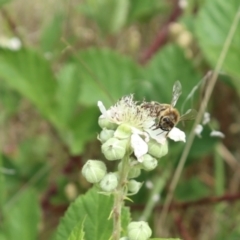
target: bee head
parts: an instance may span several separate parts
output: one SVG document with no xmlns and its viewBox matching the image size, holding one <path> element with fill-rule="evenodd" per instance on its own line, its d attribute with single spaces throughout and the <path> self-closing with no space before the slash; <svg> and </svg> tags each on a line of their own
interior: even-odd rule
<svg viewBox="0 0 240 240">
<path fill-rule="evenodd" d="M 179 120 L 179 114 L 177 110 L 175 109 L 171 109 L 173 110 L 169 112 L 164 114 L 160 119 L 159 123 L 159 127 L 163 130 L 165 131 L 169 131 L 176 125 Z"/>
</svg>

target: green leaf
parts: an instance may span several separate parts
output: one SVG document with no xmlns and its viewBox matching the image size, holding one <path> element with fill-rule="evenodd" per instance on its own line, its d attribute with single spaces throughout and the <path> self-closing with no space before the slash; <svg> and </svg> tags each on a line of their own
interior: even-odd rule
<svg viewBox="0 0 240 240">
<path fill-rule="evenodd" d="M 49 116 L 52 114 L 54 99 L 53 97 L 55 92 L 56 84 L 51 70 L 49 65 L 47 61 L 41 57 L 35 52 L 30 50 L 24 49 L 18 51 L 14 51 L 0 49 L 0 77 L 6 81 L 10 86 L 20 92 L 24 96 L 31 100 L 39 109 L 45 116 Z"/>
<path fill-rule="evenodd" d="M 211 153 L 213 150 L 215 146 L 220 140 L 219 138 L 213 137 L 210 136 L 211 130 L 206 127 L 205 127 L 202 132 L 201 135 L 202 136 L 201 138 L 197 137 L 195 138 L 192 146 L 189 153 L 189 159 L 187 162 L 187 164 L 192 163 L 194 164 L 195 163 L 195 159 L 193 158 L 198 158 Z"/>
<path fill-rule="evenodd" d="M 129 15 L 128 16 L 129 22 L 137 21 L 141 20 L 146 21 L 146 19 L 147 19 L 155 15 L 160 13 L 158 12 L 164 9 L 165 10 L 167 4 L 162 1 L 155 0 L 147 1 L 131 0 L 130 3 Z"/>
<path fill-rule="evenodd" d="M 213 68 L 216 66 L 218 60 L 224 44 L 236 14 L 239 9 L 240 5 L 239 0 L 226 1 L 224 0 L 210 0 L 212 1 L 207 1 L 200 11 L 195 24 L 196 34 L 201 49 L 206 58 Z M 240 94 L 240 67 L 240 57 L 239 59 L 240 51 L 240 24 L 237 28 L 233 40 L 227 53 L 227 55 L 223 65 L 223 70 L 231 75 L 237 79 L 232 79 Z"/>
<path fill-rule="evenodd" d="M 5 4 L 10 2 L 12 0 L 0 0 L 0 7 L 1 7 Z"/>
<path fill-rule="evenodd" d="M 91 188 L 84 196 L 79 196 L 75 202 L 71 204 L 65 215 L 61 221 L 57 233 L 57 240 L 66 240 L 70 235 L 76 226 L 80 226 L 78 224 L 84 220 L 85 240 L 105 240 L 110 238 L 112 232 L 113 226 L 112 219 L 108 219 L 111 211 L 112 211 L 113 201 L 113 197 L 106 196 L 99 194 L 95 188 Z M 122 222 L 122 228 L 126 231 L 127 226 L 130 221 L 129 216 L 129 209 L 124 207 L 122 214 L 122 219 L 125 219 Z"/>
<path fill-rule="evenodd" d="M 3 121 L 12 115 L 16 113 L 21 102 L 21 99 L 19 94 L 15 91 L 10 88 L 5 82 L 1 81 L 0 96 L 0 100 L 1 104 L 5 107 L 2 109 L 1 110 L 1 116 L 0 121 Z"/>
<path fill-rule="evenodd" d="M 57 94 L 56 98 L 58 110 L 58 119 L 61 119 L 61 123 L 62 123 L 67 126 L 70 120 L 72 120 L 76 111 L 77 104 L 80 88 L 80 80 L 78 76 L 77 75 L 76 66 L 73 64 L 69 64 L 64 66 L 63 67 L 59 73 L 58 76 Z"/>
<path fill-rule="evenodd" d="M 61 135 L 64 140 L 68 145 L 72 154 L 78 154 L 82 152 L 86 143 L 94 138 L 96 138 L 97 132 L 99 132 L 99 128 L 97 124 L 99 115 L 100 115 L 97 106 L 93 106 L 95 107 L 88 107 L 84 109 L 78 114 L 72 118 L 70 122 L 69 121 L 68 129 L 62 131 Z"/>
<path fill-rule="evenodd" d="M 120 0 L 122 1 L 114 0 L 103 0 L 99 1 L 91 0 L 87 0 L 84 4 L 80 5 L 80 10 L 88 17 L 94 20 L 104 34 L 111 34 L 116 33 L 123 27 L 127 19 L 128 10 L 129 4 L 129 0 Z"/>
<path fill-rule="evenodd" d="M 8 240 L 15 240 L 20 238 L 26 240 L 30 240 L 37 239 L 38 233 L 38 226 L 40 218 L 40 209 L 36 192 L 29 189 L 23 193 L 11 208 L 5 209 L 4 217 L 6 234 Z"/>
<path fill-rule="evenodd" d="M 84 237 L 85 233 L 83 228 L 84 226 L 83 222 L 80 222 L 82 223 L 76 225 L 71 233 L 69 238 L 67 239 L 70 240 L 84 240 Z"/>
<path fill-rule="evenodd" d="M 62 27 L 64 18 L 63 15 L 58 13 L 53 16 L 53 18 L 50 23 L 48 21 L 48 26 L 44 29 L 41 37 L 41 42 L 40 42 L 42 50 L 46 52 L 50 51 L 54 51 L 52 50 L 56 49 L 56 45 L 60 43 L 61 36 L 62 32 Z"/>
<path fill-rule="evenodd" d="M 152 100 L 157 101 L 163 103 L 171 103 L 172 95 L 172 88 L 175 82 L 178 80 L 182 83 L 182 94 L 178 102 L 177 106 L 181 106 L 183 102 L 192 89 L 201 79 L 200 75 L 196 72 L 190 60 L 186 59 L 183 50 L 177 46 L 173 45 L 168 45 L 156 54 L 148 64 L 144 71 L 144 76 L 140 82 L 139 80 L 137 94 L 140 99 L 145 98 L 148 100 Z M 193 106 L 189 105 L 185 111 Z"/>
<path fill-rule="evenodd" d="M 81 76 L 81 94 L 79 99 L 82 104 L 89 105 L 96 105 L 99 100 L 103 102 L 105 106 L 109 107 L 118 99 L 123 96 L 134 92 L 136 78 L 140 78 L 140 70 L 138 66 L 129 58 L 121 55 L 108 49 L 90 49 L 80 53 L 79 57 L 76 60 L 77 65 L 78 63 L 79 76 Z"/>
</svg>

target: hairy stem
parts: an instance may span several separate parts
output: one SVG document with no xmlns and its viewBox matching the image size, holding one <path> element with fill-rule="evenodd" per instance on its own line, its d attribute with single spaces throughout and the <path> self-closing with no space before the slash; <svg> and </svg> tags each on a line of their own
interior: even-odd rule
<svg viewBox="0 0 240 240">
<path fill-rule="evenodd" d="M 119 182 L 118 186 L 114 195 L 113 217 L 113 230 L 112 239 L 115 240 L 119 240 L 121 235 L 121 216 L 122 208 L 124 205 L 124 199 L 127 193 L 126 187 L 128 174 L 129 172 L 130 167 L 129 158 L 129 152 L 127 151 L 123 159 L 122 160 L 122 166 L 120 170 L 119 171 Z"/>
</svg>

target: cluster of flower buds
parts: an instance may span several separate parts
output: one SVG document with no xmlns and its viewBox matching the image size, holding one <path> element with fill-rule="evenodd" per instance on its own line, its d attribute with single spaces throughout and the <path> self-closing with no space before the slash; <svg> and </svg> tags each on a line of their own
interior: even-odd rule
<svg viewBox="0 0 240 240">
<path fill-rule="evenodd" d="M 82 174 L 84 175 L 88 182 L 98 184 L 102 191 L 110 193 L 114 191 L 117 187 L 119 182 L 119 173 L 124 170 L 122 167 L 122 159 L 128 157 L 128 179 L 127 186 L 129 194 L 136 194 L 140 188 L 142 184 L 133 179 L 139 176 L 142 170 L 150 171 L 156 168 L 158 164 L 158 159 L 167 154 L 168 150 L 168 146 L 166 140 L 167 132 L 155 127 L 156 119 L 151 113 L 151 109 L 144 108 L 137 102 L 133 101 L 133 95 L 132 95 L 121 98 L 114 106 L 107 110 L 101 102 L 97 103 L 102 114 L 99 118 L 98 124 L 102 129 L 98 137 L 102 144 L 101 148 L 102 152 L 107 160 L 112 161 L 120 160 L 118 167 L 118 171 L 113 173 L 107 173 L 106 165 L 102 161 L 96 160 L 88 160 L 82 169 Z M 183 141 L 185 140 L 185 133 Z"/>
</svg>

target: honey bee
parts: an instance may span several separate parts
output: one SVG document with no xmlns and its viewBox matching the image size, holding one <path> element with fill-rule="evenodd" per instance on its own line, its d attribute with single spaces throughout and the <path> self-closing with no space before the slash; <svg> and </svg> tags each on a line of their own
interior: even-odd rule
<svg viewBox="0 0 240 240">
<path fill-rule="evenodd" d="M 154 125 L 155 126 L 154 130 L 159 128 L 163 130 L 163 131 L 170 132 L 174 126 L 176 126 L 179 121 L 182 121 L 191 120 L 195 118 L 197 113 L 195 109 L 190 109 L 183 115 L 181 117 L 179 111 L 175 108 L 174 107 L 176 104 L 182 92 L 181 82 L 177 81 L 176 81 L 173 87 L 172 98 L 171 104 L 163 104 L 156 102 L 146 102 L 142 103 L 141 107 L 149 109 L 150 111 L 151 116 L 156 118 L 156 121 Z"/>
</svg>

